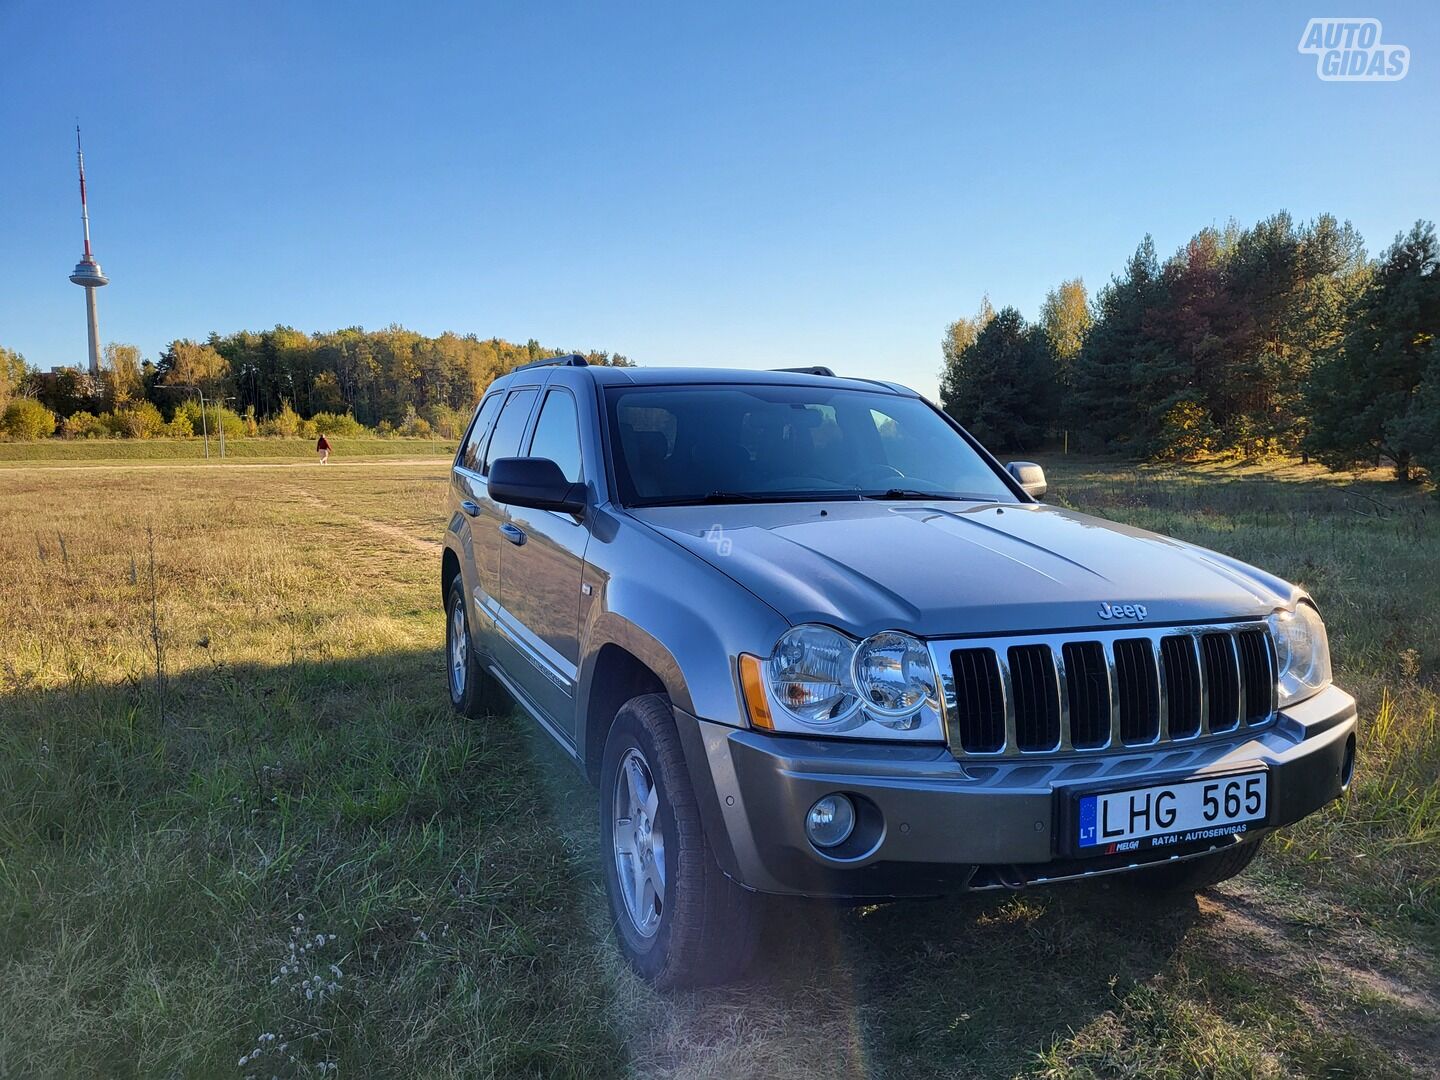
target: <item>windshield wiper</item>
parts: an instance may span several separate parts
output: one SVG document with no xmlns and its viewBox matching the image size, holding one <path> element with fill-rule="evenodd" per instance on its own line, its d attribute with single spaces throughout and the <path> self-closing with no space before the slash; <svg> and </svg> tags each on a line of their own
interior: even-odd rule
<svg viewBox="0 0 1440 1080">
<path fill-rule="evenodd" d="M 644 502 L 643 506 L 703 505 L 734 504 L 754 504 L 813 501 L 829 501 L 837 499 L 854 500 L 859 494 L 843 490 L 835 491 L 803 492 L 788 491 L 774 492 L 742 492 L 715 490 L 703 495 L 686 496 Z"/>
<path fill-rule="evenodd" d="M 776 496 L 754 493 L 749 493 L 719 490 L 715 490 L 693 501 L 700 504 L 753 503 L 759 503 L 777 501 Z"/>
<path fill-rule="evenodd" d="M 859 497 L 869 500 L 911 500 L 942 501 L 960 499 L 965 498 L 951 493 L 904 488 L 892 488 L 880 493 L 862 493 Z"/>
</svg>

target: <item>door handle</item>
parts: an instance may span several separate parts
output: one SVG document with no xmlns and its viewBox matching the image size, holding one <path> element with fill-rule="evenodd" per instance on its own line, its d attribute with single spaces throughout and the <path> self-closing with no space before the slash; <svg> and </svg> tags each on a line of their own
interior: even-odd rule
<svg viewBox="0 0 1440 1080">
<path fill-rule="evenodd" d="M 526 533 L 521 528 L 511 523 L 507 522 L 500 525 L 498 529 L 502 536 L 511 543 L 517 545 L 523 545 L 526 540 Z"/>
<path fill-rule="evenodd" d="M 479 505 L 473 501 L 469 500 L 463 500 L 460 504 L 462 511 L 469 516 L 474 517 L 479 515 L 481 509 Z"/>
</svg>

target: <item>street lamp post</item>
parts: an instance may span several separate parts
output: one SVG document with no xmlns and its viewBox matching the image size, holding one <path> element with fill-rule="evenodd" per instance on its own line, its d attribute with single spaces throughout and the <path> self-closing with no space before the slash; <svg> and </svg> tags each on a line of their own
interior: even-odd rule
<svg viewBox="0 0 1440 1080">
<path fill-rule="evenodd" d="M 233 397 L 226 396 L 211 399 L 217 403 L 217 424 L 219 432 L 219 456 L 223 460 L 225 456 L 225 452 L 224 419 L 221 411 L 223 408 L 223 402 L 229 400 L 234 400 Z"/>
<path fill-rule="evenodd" d="M 204 442 L 206 460 L 210 460 L 210 448 L 208 438 L 208 426 L 206 416 L 205 398 L 203 392 L 198 386 L 184 387 L 198 395 L 202 422 L 202 434 Z M 223 442 L 222 444 L 222 457 L 223 455 Z"/>
</svg>

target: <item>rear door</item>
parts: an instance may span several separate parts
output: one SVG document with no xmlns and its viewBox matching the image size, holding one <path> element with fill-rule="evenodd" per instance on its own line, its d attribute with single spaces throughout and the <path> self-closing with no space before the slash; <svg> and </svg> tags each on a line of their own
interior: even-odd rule
<svg viewBox="0 0 1440 1080">
<path fill-rule="evenodd" d="M 481 647 L 505 664 L 509 659 L 499 653 L 493 630 L 500 605 L 503 535 L 501 531 L 506 522 L 506 507 L 491 500 L 487 485 L 489 464 L 497 458 L 516 455 L 531 412 L 539 395 L 539 387 L 518 387 L 496 396 L 497 406 L 494 419 L 463 472 L 465 495 L 460 508 L 469 517 L 470 553 L 474 571 L 472 580 L 468 582 L 477 631 L 482 634 Z M 491 404 L 486 400 L 482 410 Z"/>
<path fill-rule="evenodd" d="M 583 566 L 589 530 L 583 520 L 569 514 L 513 506 L 509 508 L 509 541 L 502 549 L 502 608 L 499 631 L 511 640 L 524 662 L 512 672 L 534 704 L 573 742 L 576 722 L 575 693 L 579 656 L 578 630 Z M 525 454 L 554 460 L 571 482 L 583 482 L 587 476 L 582 458 L 577 400 L 569 388 L 553 385 L 547 390 Z"/>
<path fill-rule="evenodd" d="M 486 445 L 506 395 L 505 390 L 498 390 L 485 397 L 469 430 L 452 472 L 452 486 L 456 503 L 461 515 L 457 536 L 463 549 L 462 576 L 471 613 L 471 626 L 477 634 L 486 629 L 491 618 L 488 608 L 480 599 L 499 595 L 498 539 L 490 543 L 490 536 L 477 534 L 477 525 L 482 523 L 484 482 L 480 469 Z"/>
</svg>

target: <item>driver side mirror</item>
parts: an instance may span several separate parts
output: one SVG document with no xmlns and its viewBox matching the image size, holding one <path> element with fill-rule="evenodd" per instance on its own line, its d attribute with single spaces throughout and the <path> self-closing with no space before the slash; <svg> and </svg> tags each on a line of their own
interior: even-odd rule
<svg viewBox="0 0 1440 1080">
<path fill-rule="evenodd" d="M 554 460 L 536 457 L 509 457 L 496 459 L 491 463 L 487 486 L 490 497 L 499 503 L 571 514 L 583 513 L 586 503 L 584 484 L 570 482 Z"/>
<path fill-rule="evenodd" d="M 1011 476 L 1029 496 L 1037 500 L 1043 498 L 1048 489 L 1046 478 L 1042 466 L 1031 462 L 1011 461 L 1006 467 Z"/>
</svg>

